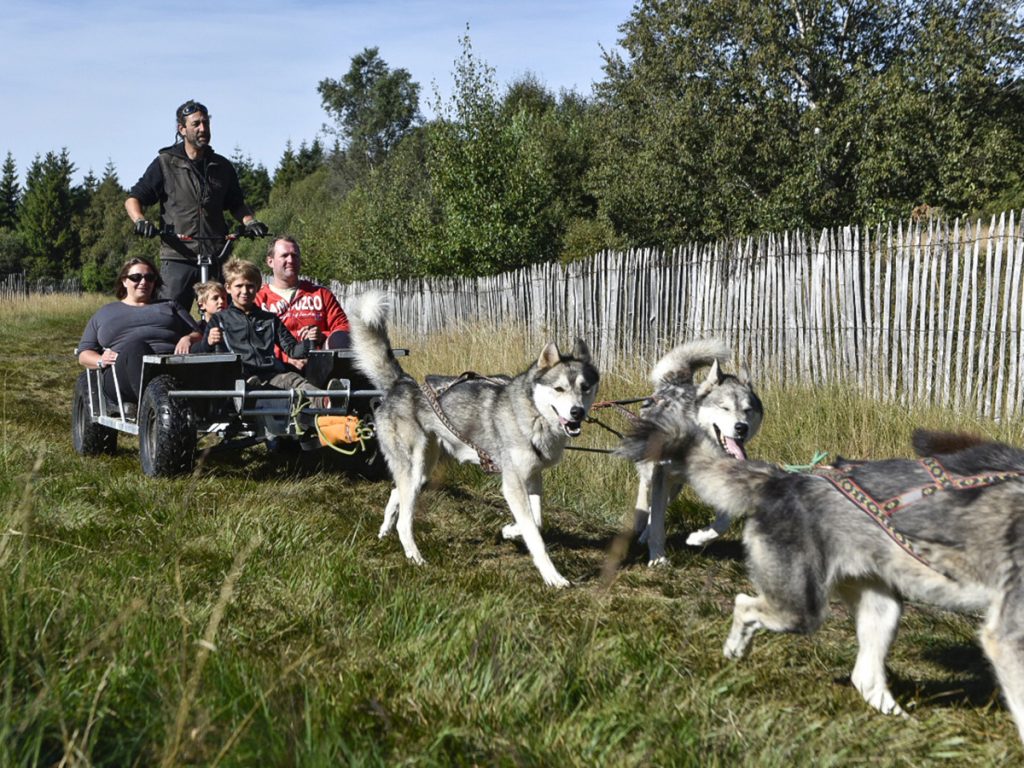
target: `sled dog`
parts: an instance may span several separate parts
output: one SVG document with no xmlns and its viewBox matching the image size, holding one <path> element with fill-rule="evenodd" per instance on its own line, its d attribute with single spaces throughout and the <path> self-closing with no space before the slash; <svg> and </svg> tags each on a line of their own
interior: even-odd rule
<svg viewBox="0 0 1024 768">
<path fill-rule="evenodd" d="M 922 458 L 856 462 L 846 460 L 808 474 L 792 474 L 766 463 L 730 460 L 693 422 L 660 412 L 655 419 L 640 423 L 618 449 L 626 458 L 685 462 L 689 481 L 706 502 L 734 517 L 745 516 L 744 540 L 749 574 L 758 594 L 736 596 L 732 626 L 724 645 L 725 656 L 736 660 L 748 654 L 755 631 L 814 633 L 824 621 L 832 594 L 844 601 L 855 619 L 858 651 L 850 680 L 868 703 L 885 714 L 903 714 L 888 687 L 884 665 L 901 616 L 903 597 L 955 611 L 985 613 L 979 641 L 996 674 L 1010 711 L 1024 741 L 1024 451 L 1000 443 L 966 440 L 964 449 L 938 454 L 934 448 L 951 443 L 936 433 L 919 432 L 913 441 Z"/>
<path fill-rule="evenodd" d="M 729 348 L 720 340 L 696 340 L 677 346 L 660 359 L 652 370 L 651 379 L 655 387 L 650 403 L 640 410 L 640 418 L 673 418 L 689 420 L 700 426 L 727 454 L 740 459 L 746 459 L 745 443 L 755 436 L 763 418 L 763 406 L 751 385 L 748 373 L 743 369 L 736 375 L 725 374 L 721 367 L 732 357 Z M 635 529 L 641 543 L 647 541 L 650 566 L 666 564 L 665 547 L 665 509 L 679 493 L 686 479 L 686 464 L 673 461 L 663 464 L 642 460 L 636 464 L 639 480 L 635 511 Z M 712 525 L 689 534 L 687 545 L 702 546 L 725 532 L 730 521 L 727 515 L 719 514 Z M 702 383 L 694 383 L 694 374 L 699 367 L 711 365 Z"/>
<path fill-rule="evenodd" d="M 585 343 L 578 339 L 570 355 L 562 355 L 554 343 L 546 344 L 530 368 L 516 376 L 481 377 L 467 374 L 460 377 L 429 377 L 424 388 L 403 371 L 390 351 L 386 320 L 387 308 L 383 295 L 374 292 L 361 297 L 350 320 L 356 363 L 376 387 L 387 392 L 374 414 L 377 436 L 395 484 L 387 504 L 379 536 L 383 539 L 396 525 L 406 556 L 417 565 L 425 562 L 413 538 L 412 525 L 416 500 L 443 451 L 460 462 L 474 463 L 501 474 L 502 492 L 514 519 L 501 530 L 505 539 L 522 538 L 546 585 L 561 588 L 570 583 L 556 570 L 547 553 L 541 534 L 542 471 L 560 462 L 569 439 L 577 436 L 598 391 L 599 375 Z"/>
</svg>

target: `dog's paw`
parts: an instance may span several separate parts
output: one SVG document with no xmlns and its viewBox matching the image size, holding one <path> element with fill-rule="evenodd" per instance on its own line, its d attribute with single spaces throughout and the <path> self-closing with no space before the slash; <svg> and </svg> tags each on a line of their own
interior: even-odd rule
<svg viewBox="0 0 1024 768">
<path fill-rule="evenodd" d="M 753 632 L 738 632 L 731 632 L 723 646 L 723 654 L 727 659 L 734 660 L 741 660 L 748 655 L 753 637 Z"/>
<path fill-rule="evenodd" d="M 408 560 L 412 563 L 418 566 L 422 566 L 426 564 L 426 561 L 418 551 L 413 552 L 407 552 L 406 555 Z"/>
<path fill-rule="evenodd" d="M 905 718 L 909 717 L 902 707 L 897 703 L 888 690 L 884 690 L 869 698 L 865 695 L 865 701 L 871 706 L 883 714 Z"/>
<path fill-rule="evenodd" d="M 502 528 L 501 532 L 503 539 L 508 540 L 518 539 L 521 538 L 521 533 L 517 524 L 508 524 Z"/>
<path fill-rule="evenodd" d="M 544 580 L 547 585 L 557 589 L 563 589 L 570 586 L 570 582 L 559 574 L 555 573 L 551 575 L 544 576 Z"/>
<path fill-rule="evenodd" d="M 732 645 L 727 641 L 723 647 L 723 654 L 727 659 L 736 661 L 744 658 L 746 654 L 746 650 Z"/>
<path fill-rule="evenodd" d="M 392 528 L 386 526 L 382 526 L 378 532 L 378 539 L 384 539 L 388 537 L 392 530 Z"/>
<path fill-rule="evenodd" d="M 719 534 L 713 528 L 709 527 L 690 533 L 686 540 L 686 544 L 693 547 L 701 547 L 718 538 Z"/>
<path fill-rule="evenodd" d="M 666 556 L 662 555 L 663 556 L 655 557 L 649 560 L 648 565 L 649 568 L 662 568 L 670 566 L 670 561 Z"/>
<path fill-rule="evenodd" d="M 869 705 L 883 714 L 907 718 L 907 714 L 894 698 L 888 688 L 883 685 L 879 686 L 865 687 L 858 685 L 856 680 L 854 680 L 854 685 Z"/>
</svg>

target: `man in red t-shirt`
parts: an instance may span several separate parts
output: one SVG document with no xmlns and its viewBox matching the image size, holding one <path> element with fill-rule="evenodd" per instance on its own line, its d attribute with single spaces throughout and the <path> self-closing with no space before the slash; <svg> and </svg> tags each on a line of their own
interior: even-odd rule
<svg viewBox="0 0 1024 768">
<path fill-rule="evenodd" d="M 298 340 L 309 339 L 317 349 L 325 347 L 333 349 L 348 347 L 349 322 L 347 316 L 330 290 L 307 280 L 300 280 L 301 259 L 300 248 L 294 237 L 282 236 L 274 239 L 268 248 L 266 262 L 273 276 L 258 290 L 255 301 L 260 308 L 279 316 L 284 324 Z M 300 370 L 305 366 L 306 360 L 293 360 L 278 348 L 275 353 L 286 363 Z"/>
</svg>

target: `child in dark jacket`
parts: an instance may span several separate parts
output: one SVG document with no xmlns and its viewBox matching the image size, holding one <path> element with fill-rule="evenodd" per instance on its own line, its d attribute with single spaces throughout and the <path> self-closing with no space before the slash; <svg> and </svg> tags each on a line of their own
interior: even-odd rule
<svg viewBox="0 0 1024 768">
<path fill-rule="evenodd" d="M 289 357 L 300 359 L 307 358 L 312 345 L 309 341 L 296 339 L 277 316 L 256 307 L 255 296 L 263 280 L 258 268 L 252 262 L 232 258 L 223 265 L 223 274 L 226 288 L 233 304 L 209 316 L 203 340 L 193 348 L 193 352 L 225 351 L 240 355 L 244 374 L 251 384 L 261 384 L 280 388 L 315 389 L 306 379 L 296 372 L 287 370 L 282 362 L 274 354 L 275 346 L 279 346 Z"/>
</svg>

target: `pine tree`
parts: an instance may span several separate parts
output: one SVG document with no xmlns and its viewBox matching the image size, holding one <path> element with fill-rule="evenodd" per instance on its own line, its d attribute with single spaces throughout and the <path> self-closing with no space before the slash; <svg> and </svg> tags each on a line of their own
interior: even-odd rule
<svg viewBox="0 0 1024 768">
<path fill-rule="evenodd" d="M 271 188 L 271 183 L 269 174 L 263 165 L 254 161 L 251 156 L 243 155 L 241 148 L 236 146 L 231 162 L 235 167 L 246 202 L 251 209 L 256 211 L 266 206 L 269 199 Z"/>
<path fill-rule="evenodd" d="M 8 152 L 2 167 L 0 179 L 0 228 L 14 229 L 18 222 L 18 212 L 21 196 L 21 190 L 18 180 L 17 166 L 12 153 Z"/>
<path fill-rule="evenodd" d="M 315 138 L 311 145 L 307 146 L 305 142 L 302 143 L 296 157 L 298 167 L 302 178 L 310 175 L 320 168 L 324 162 L 324 153 L 322 145 L 319 138 Z"/>
<path fill-rule="evenodd" d="M 67 150 L 63 149 L 60 154 L 48 152 L 43 160 L 37 155 L 28 171 L 19 219 L 18 229 L 27 250 L 24 266 L 29 279 L 50 278 L 56 279 L 74 274 L 77 270 L 79 261 L 78 237 L 74 225 L 74 195 L 71 184 L 74 167 L 69 158 Z"/>
<path fill-rule="evenodd" d="M 120 185 L 113 163 L 108 163 L 83 215 L 80 232 L 82 260 L 82 283 L 86 290 L 106 292 L 110 290 L 119 269 L 132 247 L 139 245 L 138 239 L 134 237 L 124 214 L 123 202 L 127 193 Z"/>
<path fill-rule="evenodd" d="M 283 189 L 288 186 L 299 178 L 296 157 L 293 149 L 292 142 L 288 140 L 283 154 L 274 175 L 273 183 L 275 188 Z"/>
<path fill-rule="evenodd" d="M 319 139 L 315 139 L 310 146 L 304 140 L 300 145 L 298 152 L 294 151 L 290 141 L 286 143 L 286 148 L 274 177 L 274 187 L 283 190 L 298 181 L 310 175 L 323 166 L 325 159 L 323 147 Z"/>
</svg>

